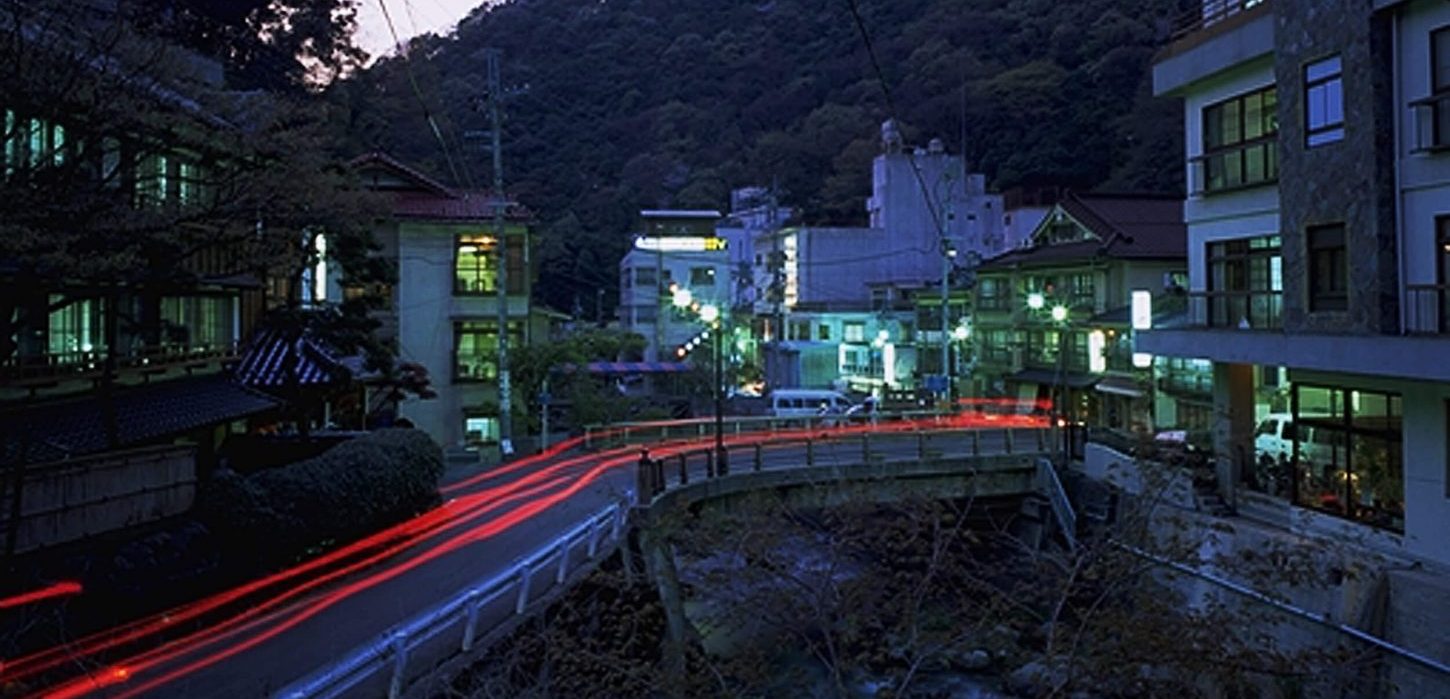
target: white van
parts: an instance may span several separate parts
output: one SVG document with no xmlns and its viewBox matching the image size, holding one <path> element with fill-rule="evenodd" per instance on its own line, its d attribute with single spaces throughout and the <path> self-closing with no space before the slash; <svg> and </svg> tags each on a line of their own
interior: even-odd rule
<svg viewBox="0 0 1450 699">
<path fill-rule="evenodd" d="M 1294 422 L 1292 415 L 1285 413 L 1275 413 L 1267 416 L 1259 423 L 1255 433 L 1256 458 L 1261 458 L 1265 455 L 1277 460 L 1281 457 L 1288 459 L 1292 458 L 1296 433 L 1300 442 L 1300 457 L 1315 464 L 1345 463 L 1341 434 L 1337 431 L 1320 429 L 1311 424 L 1299 424 Z M 1328 416 L 1300 415 L 1309 418 L 1320 418 Z"/>
<path fill-rule="evenodd" d="M 771 392 L 768 404 L 769 414 L 776 417 L 807 417 L 825 414 L 844 414 L 852 405 L 851 401 L 842 394 L 836 391 L 821 389 L 779 389 Z"/>
</svg>

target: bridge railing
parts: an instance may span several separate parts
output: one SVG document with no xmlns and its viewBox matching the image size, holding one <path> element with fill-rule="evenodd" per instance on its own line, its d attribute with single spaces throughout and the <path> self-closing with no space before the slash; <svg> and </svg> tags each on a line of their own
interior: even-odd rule
<svg viewBox="0 0 1450 699">
<path fill-rule="evenodd" d="M 404 694 L 409 675 L 409 660 L 414 651 L 446 632 L 461 629 L 460 652 L 470 652 L 479 634 L 479 614 L 484 608 L 512 596 L 514 614 L 523 614 L 533 599 L 533 582 L 540 574 L 553 571 L 553 584 L 563 584 L 570 572 L 571 554 L 583 549 L 585 563 L 599 556 L 606 536 L 609 543 L 618 543 L 622 535 L 628 503 L 616 502 L 594 514 L 518 561 L 501 573 L 473 585 L 454 597 L 382 634 L 372 642 L 354 650 L 342 659 L 276 694 L 282 699 L 327 698 L 345 695 L 362 683 L 383 673 L 389 673 L 388 698 L 396 699 Z"/>
<path fill-rule="evenodd" d="M 879 428 L 904 427 L 909 425 L 939 427 L 955 424 L 968 419 L 1001 420 L 1003 425 L 1019 423 L 1024 427 L 1035 427 L 1028 416 L 982 416 L 975 413 L 958 413 L 935 410 L 920 411 L 880 412 L 873 414 L 830 414 L 790 417 L 760 416 L 727 416 L 722 421 L 724 436 L 735 435 L 835 429 L 869 425 Z M 714 436 L 715 418 L 708 417 L 697 419 L 635 422 L 585 427 L 583 447 L 587 449 L 600 449 L 636 444 L 655 443 Z"/>
<path fill-rule="evenodd" d="M 844 454 L 850 462 L 865 464 L 884 460 L 886 444 L 894 445 L 897 457 L 924 461 L 945 457 L 948 444 L 957 448 L 953 456 L 1014 455 L 1044 454 L 1048 451 L 1049 431 L 1045 426 L 992 428 L 900 423 L 913 428 L 890 431 L 799 430 L 743 443 L 724 442 L 724 454 L 715 454 L 714 446 L 707 443 L 673 449 L 636 466 L 636 490 L 640 504 L 646 504 L 672 487 L 688 485 L 695 480 L 716 478 L 747 469 L 758 473 L 766 468 L 766 449 L 796 446 L 799 450 L 790 466 L 842 465 Z M 1063 505 L 1072 516 L 1063 493 Z M 904 441 L 911 451 L 900 449 Z M 1038 487 L 1045 489 L 1050 484 L 1043 482 Z"/>
</svg>

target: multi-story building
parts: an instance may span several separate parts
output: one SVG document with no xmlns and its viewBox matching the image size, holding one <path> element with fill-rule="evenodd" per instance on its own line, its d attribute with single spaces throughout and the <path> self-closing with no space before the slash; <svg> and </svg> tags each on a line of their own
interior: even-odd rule
<svg viewBox="0 0 1450 699">
<path fill-rule="evenodd" d="M 367 188 L 392 196 L 392 216 L 379 222 L 374 233 L 380 254 L 396 266 L 398 283 L 393 288 L 372 290 L 383 297 L 384 308 L 379 314 L 383 336 L 395 342 L 400 360 L 425 366 L 438 397 L 432 399 L 408 398 L 398 406 L 398 414 L 445 446 L 497 450 L 500 440 L 498 342 L 499 322 L 497 284 L 499 269 L 505 265 L 508 344 L 517 349 L 548 337 L 549 317 L 529 300 L 535 274 L 529 256 L 529 213 L 515 202 L 504 202 L 505 220 L 501 241 L 493 219 L 498 198 L 489 192 L 455 190 L 382 153 L 372 153 L 353 160 L 353 168 Z"/>
<path fill-rule="evenodd" d="M 1189 299 L 1187 327 L 1162 328 L 1138 335 L 1138 351 L 1213 362 L 1214 442 L 1223 489 L 1243 503 L 1282 507 L 1301 525 L 1358 535 L 1410 556 L 1450 563 L 1450 377 L 1447 293 L 1450 271 L 1450 5 L 1432 0 L 1241 0 L 1204 2 L 1202 17 L 1159 56 L 1154 67 L 1155 92 L 1184 99 L 1189 196 L 1183 211 L 1189 235 Z M 1286 414 L 1291 434 L 1255 430 L 1271 414 Z M 1263 452 L 1277 440 L 1292 443 L 1283 458 Z"/>
<path fill-rule="evenodd" d="M 631 249 L 620 262 L 620 303 L 617 311 L 623 327 L 645 338 L 645 359 L 652 361 L 674 361 L 680 358 L 678 351 L 702 330 L 697 315 L 689 308 L 675 308 L 676 291 L 688 296 L 689 305 L 713 305 L 733 323 L 730 313 L 740 292 L 739 272 L 749 254 L 749 235 L 746 228 L 716 229 L 723 216 L 714 210 L 646 210 L 641 213 L 643 234 L 635 236 Z"/>
<path fill-rule="evenodd" d="M 972 332 L 977 350 L 971 392 L 975 396 L 1016 398 L 1021 405 L 1044 409 L 1053 404 L 1070 419 L 1117 429 L 1191 425 L 1207 396 L 1190 390 L 1155 407 L 1151 363 L 1141 360 L 1134 365 L 1131 348 L 1133 294 L 1147 292 L 1161 310 L 1179 302 L 1187 280 L 1181 202 L 1180 198 L 1068 193 L 1054 206 L 1030 236 L 1029 245 L 988 260 L 977 268 Z"/>
</svg>

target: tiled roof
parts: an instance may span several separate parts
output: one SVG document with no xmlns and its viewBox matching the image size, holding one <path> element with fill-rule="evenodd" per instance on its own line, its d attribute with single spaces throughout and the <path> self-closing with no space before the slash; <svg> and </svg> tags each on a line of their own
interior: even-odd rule
<svg viewBox="0 0 1450 699">
<path fill-rule="evenodd" d="M 475 221 L 492 220 L 498 197 L 487 191 L 454 189 L 385 153 L 375 151 L 351 160 L 350 165 L 357 171 L 373 165 L 391 172 L 404 181 L 412 184 L 414 188 L 390 190 L 393 196 L 393 215 L 399 218 L 453 221 Z M 512 201 L 506 202 L 505 217 L 514 221 L 529 220 L 532 214 L 524 207 Z"/>
<path fill-rule="evenodd" d="M 298 384 L 302 386 L 324 386 L 348 381 L 352 376 L 352 371 L 330 351 L 314 340 L 304 337 L 290 344 L 280 332 L 268 331 L 258 336 L 249 346 L 234 372 L 237 381 L 246 386 L 257 388 L 282 388 L 289 384 L 287 364 L 289 354 L 297 357 L 295 366 Z"/>
<path fill-rule="evenodd" d="M 986 261 L 982 266 L 986 270 L 1024 265 L 1040 265 L 1099 259 L 1168 259 L 1185 258 L 1187 250 L 1187 231 L 1183 219 L 1182 200 L 1174 197 L 1135 195 L 1085 194 L 1068 193 L 1057 206 L 1100 239 L 1013 250 Z"/>
<path fill-rule="evenodd" d="M 173 380 L 140 386 L 116 388 L 112 401 L 116 417 L 119 447 L 127 447 L 182 434 L 196 428 L 225 423 L 276 408 L 278 403 L 272 398 L 234 383 L 221 375 Z M 35 404 L 5 418 L 0 428 L 5 438 L 0 443 L 0 462 L 14 463 L 24 445 L 28 462 L 41 463 L 103 451 L 107 448 L 103 403 L 94 392 L 81 397 Z"/>
</svg>

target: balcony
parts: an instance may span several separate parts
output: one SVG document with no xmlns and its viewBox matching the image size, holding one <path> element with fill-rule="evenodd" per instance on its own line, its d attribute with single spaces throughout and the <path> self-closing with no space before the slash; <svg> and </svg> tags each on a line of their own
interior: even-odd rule
<svg viewBox="0 0 1450 699">
<path fill-rule="evenodd" d="M 1422 153 L 1444 152 L 1450 149 L 1450 91 L 1409 102 L 1414 115 L 1415 140 L 1414 147 L 1415 152 Z"/>
<path fill-rule="evenodd" d="M 1175 24 L 1175 29 L 1170 41 L 1176 42 L 1221 24 L 1239 15 L 1244 14 L 1257 7 L 1266 6 L 1269 0 L 1203 0 L 1200 8 L 1181 16 Z"/>
<path fill-rule="evenodd" d="M 1235 191 L 1277 183 L 1277 132 L 1229 148 L 1216 151 L 1190 159 L 1189 192 L 1194 196 Z"/>
<path fill-rule="evenodd" d="M 1188 322 L 1191 327 L 1249 330 L 1282 330 L 1283 291 L 1237 291 L 1193 292 L 1188 295 Z"/>
<path fill-rule="evenodd" d="M 15 385 L 41 385 L 65 380 L 96 379 L 105 374 L 106 352 L 102 350 L 83 351 L 16 356 L 0 365 L 0 384 Z M 232 343 L 221 345 L 206 345 L 192 346 L 172 344 L 135 349 L 115 357 L 115 373 L 163 373 L 171 369 L 204 367 L 209 364 L 235 360 L 239 355 L 239 345 Z"/>
<path fill-rule="evenodd" d="M 1435 285 L 1406 285 L 1405 333 L 1415 335 L 1435 335 L 1450 334 L 1450 285 L 1445 284 Z"/>
<path fill-rule="evenodd" d="M 1153 78 L 1154 94 L 1160 96 L 1178 94 L 1199 81 L 1229 68 L 1264 59 L 1274 50 L 1274 22 L 1270 0 L 1203 0 L 1196 9 L 1178 19 L 1172 39 L 1154 59 Z"/>
</svg>

